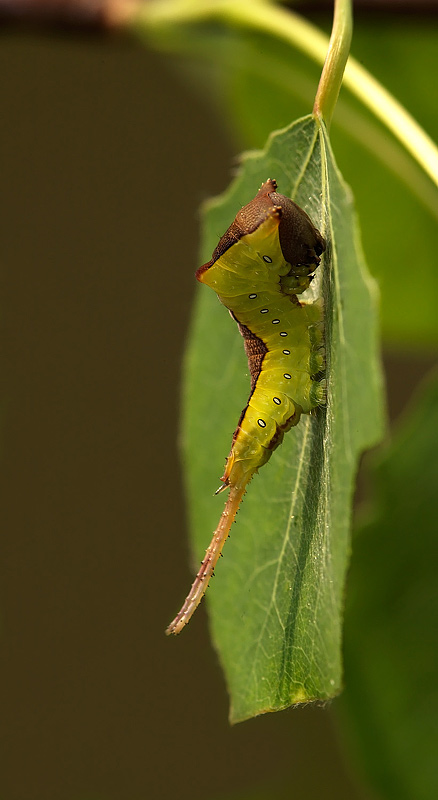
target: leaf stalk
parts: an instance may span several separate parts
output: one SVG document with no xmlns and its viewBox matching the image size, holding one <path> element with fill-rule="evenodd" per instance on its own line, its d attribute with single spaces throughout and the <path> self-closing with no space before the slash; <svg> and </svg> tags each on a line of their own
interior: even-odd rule
<svg viewBox="0 0 438 800">
<path fill-rule="evenodd" d="M 327 127 L 329 127 L 342 83 L 344 73 L 349 54 L 352 36 L 352 17 L 351 0 L 335 0 L 333 24 L 328 50 L 315 99 L 313 113 L 319 117 L 323 117 Z"/>
</svg>

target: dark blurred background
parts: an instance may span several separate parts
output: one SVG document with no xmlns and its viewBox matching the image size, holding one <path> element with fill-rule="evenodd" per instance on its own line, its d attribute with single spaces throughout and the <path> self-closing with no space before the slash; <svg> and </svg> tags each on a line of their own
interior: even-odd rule
<svg viewBox="0 0 438 800">
<path fill-rule="evenodd" d="M 177 442 L 181 361 L 195 285 L 199 203 L 226 187 L 235 150 L 209 108 L 183 84 L 166 61 L 124 38 L 42 31 L 36 35 L 9 27 L 3 31 L 0 54 L 0 92 L 2 115 L 0 138 L 1 301 L 1 495 L 2 539 L 0 605 L 1 635 L 0 800 L 139 800 L 143 798 L 249 798 L 284 797 L 362 800 L 368 797 L 345 768 L 328 711 L 314 707 L 260 718 L 231 729 L 227 723 L 228 703 L 223 678 L 209 640 L 204 607 L 181 638 L 168 640 L 163 632 L 190 584 L 189 559 Z M 388 359 L 392 410 L 398 412 L 427 363 L 412 355 L 406 381 L 406 356 Z"/>
</svg>

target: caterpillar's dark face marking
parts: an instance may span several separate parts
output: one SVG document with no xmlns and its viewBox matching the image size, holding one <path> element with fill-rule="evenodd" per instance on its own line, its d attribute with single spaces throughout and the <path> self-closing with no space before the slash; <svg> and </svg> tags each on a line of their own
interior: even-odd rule
<svg viewBox="0 0 438 800">
<path fill-rule="evenodd" d="M 268 217 L 278 217 L 278 234 L 281 250 L 285 260 L 290 266 L 294 274 L 304 277 L 310 275 L 320 263 L 320 257 L 326 246 L 325 241 L 308 216 L 298 205 L 288 198 L 276 192 L 277 185 L 275 180 L 269 179 L 262 186 L 254 199 L 237 213 L 236 218 L 222 237 L 213 253 L 211 261 L 199 268 L 196 274 L 197 278 L 202 281 L 202 274 L 212 266 L 224 253 L 244 236 L 248 236 L 259 228 Z M 267 263 L 272 264 L 275 257 L 265 251 L 261 257 Z"/>
<path fill-rule="evenodd" d="M 198 269 L 196 275 L 199 281 L 212 287 L 237 323 L 243 337 L 251 376 L 250 395 L 234 433 L 221 488 L 230 487 L 228 500 L 200 570 L 181 610 L 166 632 L 178 633 L 186 623 L 202 598 L 231 526 L 248 482 L 282 441 L 284 433 L 299 422 L 300 416 L 325 402 L 325 386 L 320 376 L 324 365 L 321 303 L 301 303 L 297 296 L 308 288 L 326 245 L 324 239 L 305 212 L 289 198 L 277 193 L 276 181 L 269 179 L 262 186 L 252 201 L 242 208 L 215 248 L 210 261 Z"/>
</svg>

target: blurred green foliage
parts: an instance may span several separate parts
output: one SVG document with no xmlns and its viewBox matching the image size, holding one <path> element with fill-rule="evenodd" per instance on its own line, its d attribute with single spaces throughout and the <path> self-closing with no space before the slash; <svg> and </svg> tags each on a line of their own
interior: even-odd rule
<svg viewBox="0 0 438 800">
<path fill-rule="evenodd" d="M 367 776 L 384 797 L 393 800 L 432 800 L 438 796 L 438 771 L 436 755 L 438 751 L 438 602 L 437 579 L 438 547 L 436 501 L 438 482 L 438 376 L 436 372 L 414 405 L 414 413 L 406 413 L 392 443 L 376 457 L 369 458 L 374 498 L 356 532 L 348 587 L 345 624 L 345 690 L 339 704 L 347 731 L 352 734 L 365 765 Z"/>
</svg>

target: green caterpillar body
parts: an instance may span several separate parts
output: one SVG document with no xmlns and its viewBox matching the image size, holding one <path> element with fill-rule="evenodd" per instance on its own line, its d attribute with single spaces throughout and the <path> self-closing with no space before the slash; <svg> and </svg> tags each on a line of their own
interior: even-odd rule
<svg viewBox="0 0 438 800">
<path fill-rule="evenodd" d="M 321 376 L 324 367 L 322 306 L 320 302 L 304 304 L 296 298 L 309 286 L 326 245 L 324 240 L 305 212 L 288 198 L 276 192 L 276 181 L 269 179 L 262 186 L 254 199 L 239 211 L 233 223 L 220 240 L 209 262 L 198 269 L 196 278 L 214 289 L 237 323 L 243 336 L 251 377 L 251 392 L 236 429 L 219 492 L 229 487 L 229 496 L 219 523 L 189 594 L 180 612 L 168 628 L 167 633 L 178 633 L 190 618 L 202 598 L 248 483 L 281 442 L 285 432 L 298 423 L 302 413 L 307 413 L 325 402 L 325 383 Z"/>
</svg>

